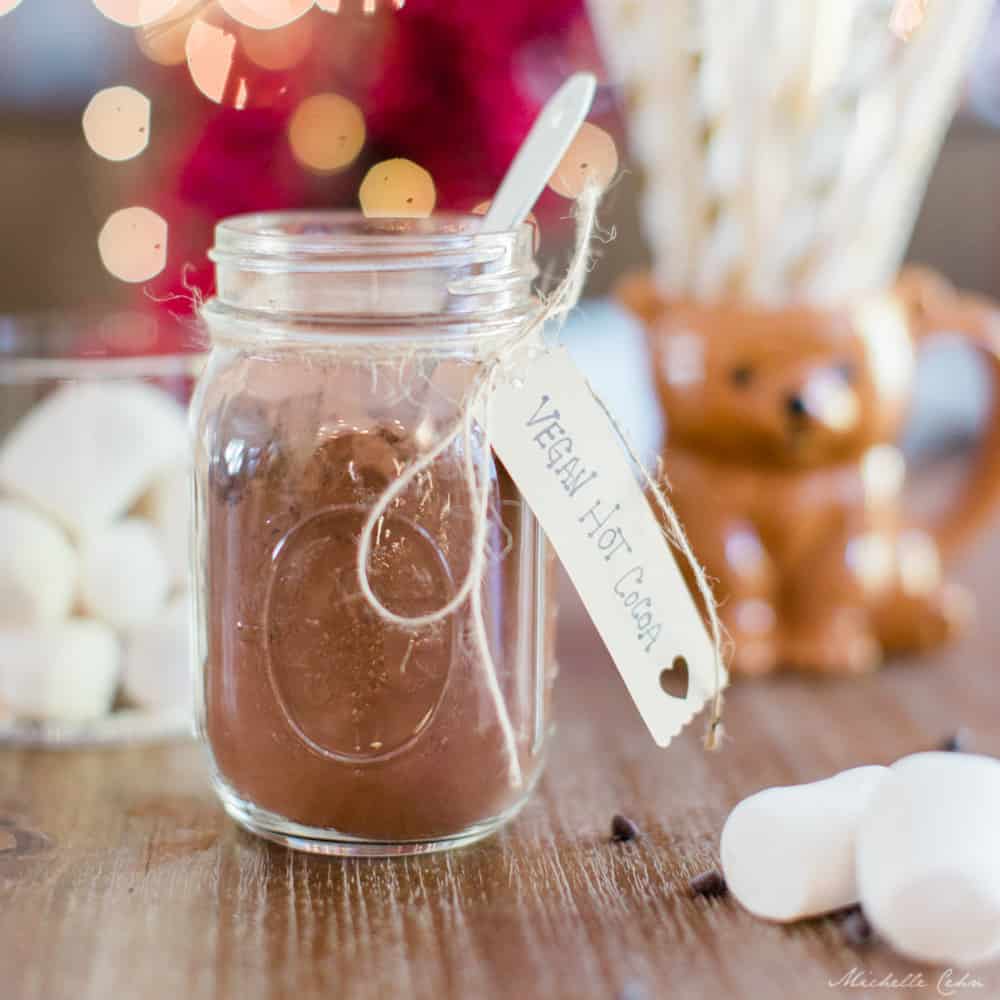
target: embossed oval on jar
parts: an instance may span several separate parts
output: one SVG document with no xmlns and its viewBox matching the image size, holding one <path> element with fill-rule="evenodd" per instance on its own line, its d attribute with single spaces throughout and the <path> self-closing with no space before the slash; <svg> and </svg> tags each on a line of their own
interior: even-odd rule
<svg viewBox="0 0 1000 1000">
<path fill-rule="evenodd" d="M 361 506 L 339 506 L 319 511 L 286 534 L 274 550 L 266 613 L 268 669 L 275 696 L 292 731 L 315 752 L 354 763 L 381 760 L 406 750 L 427 730 L 446 690 L 456 633 L 453 618 L 418 630 L 400 629 L 383 621 L 362 596 L 356 570 L 356 551 L 366 512 Z M 370 566 L 370 582 L 375 593 L 392 612 L 409 617 L 426 614 L 445 604 L 455 590 L 445 556 L 427 533 L 407 519 L 387 514 L 378 528 Z"/>
</svg>

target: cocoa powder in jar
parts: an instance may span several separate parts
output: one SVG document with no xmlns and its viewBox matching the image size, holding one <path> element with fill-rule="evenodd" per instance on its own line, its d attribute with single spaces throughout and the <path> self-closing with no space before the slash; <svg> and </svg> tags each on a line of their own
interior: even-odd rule
<svg viewBox="0 0 1000 1000">
<path fill-rule="evenodd" d="M 415 630 L 384 623 L 360 592 L 356 564 L 358 542 L 367 512 L 386 486 L 433 440 L 452 413 L 435 413 L 428 397 L 379 406 L 365 388 L 371 366 L 310 359 L 292 361 L 286 356 L 241 357 L 220 381 L 205 418 L 206 486 L 200 499 L 206 555 L 205 604 L 204 728 L 219 780 L 228 794 L 287 821 L 344 836 L 394 842 L 456 836 L 518 805 L 539 771 L 555 664 L 552 604 L 553 559 L 519 493 L 500 463 L 494 463 L 487 564 L 482 589 L 484 617 L 496 676 L 511 723 L 522 786 L 511 781 L 510 754 L 476 644 L 468 601 L 446 620 Z M 390 507 L 375 534 L 369 573 L 373 590 L 390 610 L 408 617 L 430 613 L 450 600 L 468 570 L 474 524 L 460 441 Z M 547 591 L 549 614 L 539 616 L 539 590 Z"/>
</svg>

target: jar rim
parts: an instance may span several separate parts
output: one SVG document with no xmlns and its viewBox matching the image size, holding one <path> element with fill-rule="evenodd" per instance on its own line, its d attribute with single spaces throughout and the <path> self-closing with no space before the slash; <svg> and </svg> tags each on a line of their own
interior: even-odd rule
<svg viewBox="0 0 1000 1000">
<path fill-rule="evenodd" d="M 431 267 L 447 266 L 454 259 L 488 261 L 509 250 L 526 232 L 533 233 L 533 224 L 527 220 L 512 230 L 483 234 L 481 228 L 483 217 L 472 213 L 440 212 L 426 218 L 368 218 L 356 210 L 299 210 L 242 214 L 227 218 L 216 224 L 214 245 L 207 255 L 216 265 L 238 263 L 243 270 L 265 270 L 280 269 L 345 271 L 402 267 L 410 268 L 425 255 Z"/>
<path fill-rule="evenodd" d="M 225 339 L 332 343 L 332 337 L 375 337 L 387 344 L 393 329 L 401 340 L 415 336 L 424 339 L 482 334 L 486 339 L 496 330 L 511 330 L 536 309 L 533 287 L 537 275 L 532 224 L 527 222 L 508 232 L 482 233 L 482 216 L 466 213 L 442 212 L 423 219 L 369 219 L 356 211 L 323 210 L 257 213 L 225 219 L 216 226 L 216 244 L 208 254 L 216 266 L 216 294 L 199 310 L 209 325 L 214 340 Z"/>
</svg>

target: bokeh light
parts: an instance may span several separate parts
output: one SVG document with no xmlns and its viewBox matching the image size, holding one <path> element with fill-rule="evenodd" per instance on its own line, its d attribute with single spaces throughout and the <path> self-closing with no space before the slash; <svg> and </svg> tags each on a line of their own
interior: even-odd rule
<svg viewBox="0 0 1000 1000">
<path fill-rule="evenodd" d="M 305 167 L 316 172 L 326 173 L 342 169 L 355 160 L 364 145 L 365 137 L 365 125 L 362 113 L 354 103 L 338 94 L 324 93 L 311 96 L 300 103 L 289 122 L 288 139 L 295 158 Z"/>
<path fill-rule="evenodd" d="M 313 0 L 218 0 L 221 7 L 230 17 L 248 27 L 263 30 L 272 30 L 285 26 L 305 14 L 313 5 Z"/>
<path fill-rule="evenodd" d="M 165 66 L 180 65 L 186 61 L 185 43 L 192 23 L 204 4 L 203 0 L 181 0 L 171 11 L 169 15 L 148 25 L 136 29 L 136 42 L 141 52 L 152 61 Z"/>
<path fill-rule="evenodd" d="M 315 0 L 315 5 L 321 10 L 336 14 L 341 11 L 342 4 L 342 0 Z M 361 8 L 364 14 L 373 14 L 377 11 L 378 0 L 361 0 Z M 396 10 L 401 10 L 405 5 L 406 0 L 384 0 L 386 6 L 390 6 Z"/>
<path fill-rule="evenodd" d="M 120 24 L 131 27 L 146 25 L 163 18 L 178 4 L 178 0 L 94 0 L 95 7 L 106 17 Z"/>
<path fill-rule="evenodd" d="M 247 95 L 245 80 L 240 79 L 233 95 L 230 80 L 237 43 L 236 34 L 225 28 L 198 18 L 193 22 L 187 35 L 185 46 L 186 59 L 190 75 L 197 88 L 208 98 L 217 103 L 230 103 L 239 108 L 245 107 Z"/>
<path fill-rule="evenodd" d="M 309 19 L 301 18 L 282 28 L 275 30 L 263 30 L 241 27 L 239 35 L 241 45 L 248 58 L 260 67 L 270 70 L 283 70 L 297 65 L 307 54 L 311 46 L 313 38 L 313 31 Z"/>
<path fill-rule="evenodd" d="M 91 100 L 83 113 L 82 124 L 84 135 L 89 146 L 98 155 L 113 161 L 122 161 L 130 159 L 142 153 L 148 145 L 149 139 L 151 105 L 149 99 L 139 91 L 129 86 L 115 86 L 98 92 Z"/>
<path fill-rule="evenodd" d="M 602 189 L 607 187 L 617 171 L 618 157 L 616 146 L 610 135 L 602 129 L 588 122 L 584 122 L 565 155 L 549 180 L 549 185 L 557 194 L 570 199 L 577 199 L 588 185 L 595 185 Z"/>
<path fill-rule="evenodd" d="M 367 173 L 360 187 L 359 195 L 361 207 L 365 216 L 371 218 L 424 218 L 430 216 L 435 206 L 436 192 L 432 177 L 425 169 L 408 159 L 391 159 L 374 165 Z"/>
<path fill-rule="evenodd" d="M 144 207 L 134 206 L 117 211 L 108 218 L 98 237 L 98 247 L 101 259 L 106 269 L 114 276 L 123 281 L 133 283 L 148 281 L 160 273 L 166 265 L 168 228 L 166 221 L 158 214 Z"/>
<path fill-rule="evenodd" d="M 0 16 L 1 16 L 10 12 L 20 4 L 21 0 L 0 0 Z"/>
</svg>

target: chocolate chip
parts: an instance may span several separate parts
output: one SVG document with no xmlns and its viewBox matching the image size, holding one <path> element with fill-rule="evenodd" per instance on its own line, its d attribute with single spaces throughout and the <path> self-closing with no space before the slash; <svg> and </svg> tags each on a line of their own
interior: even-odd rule
<svg viewBox="0 0 1000 1000">
<path fill-rule="evenodd" d="M 856 906 L 843 911 L 839 918 L 842 937 L 847 945 L 857 948 L 862 948 L 871 944 L 875 938 L 875 933 L 866 916 L 860 906 Z"/>
<path fill-rule="evenodd" d="M 689 883 L 690 892 L 694 895 L 708 897 L 721 897 L 727 895 L 728 887 L 724 877 L 718 869 L 711 869 L 692 878 Z"/>
<path fill-rule="evenodd" d="M 636 823 L 627 817 L 621 814 L 614 814 L 611 824 L 611 840 L 615 842 L 626 842 L 634 840 L 640 836 L 641 832 Z"/>
<path fill-rule="evenodd" d="M 968 752 L 971 743 L 968 732 L 964 729 L 960 729 L 940 743 L 939 750 L 946 752 Z"/>
</svg>

